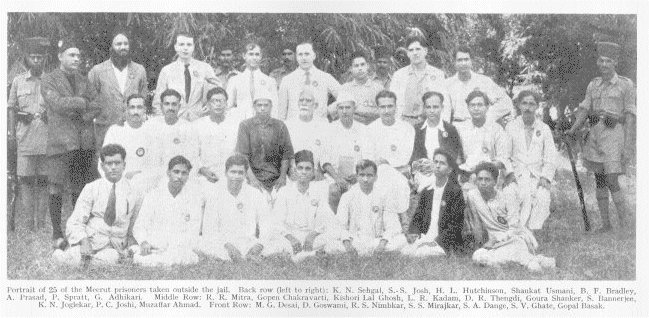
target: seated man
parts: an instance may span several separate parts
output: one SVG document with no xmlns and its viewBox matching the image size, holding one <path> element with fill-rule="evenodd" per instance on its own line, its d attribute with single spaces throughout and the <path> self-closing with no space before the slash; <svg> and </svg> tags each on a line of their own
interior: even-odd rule
<svg viewBox="0 0 649 318">
<path fill-rule="evenodd" d="M 385 90 L 380 92 L 376 95 L 376 103 L 380 116 L 380 120 L 375 121 L 368 126 L 372 134 L 376 134 L 378 138 L 372 138 L 375 159 L 379 162 L 385 162 L 402 173 L 406 174 L 408 170 L 408 165 L 413 149 L 415 134 L 415 130 L 411 124 L 400 119 L 396 119 L 396 95 L 390 91 Z"/>
<path fill-rule="evenodd" d="M 385 251 L 400 251 L 407 243 L 406 239 L 402 232 L 398 212 L 390 208 L 392 198 L 374 188 L 374 184 L 377 178 L 377 167 L 375 163 L 369 160 L 361 160 L 356 166 L 358 184 L 351 187 L 341 198 L 336 217 L 343 228 L 343 233 L 340 238 L 345 250 L 351 254 L 369 255 L 373 253 L 381 253 Z"/>
<path fill-rule="evenodd" d="M 531 230 L 540 230 L 550 213 L 551 194 L 550 190 L 556 169 L 557 152 L 552 133 L 548 125 L 536 119 L 536 112 L 538 108 L 539 96 L 531 91 L 526 90 L 519 93 L 516 103 L 521 111 L 521 115 L 507 125 L 506 131 L 513 142 L 512 164 L 516 179 L 516 187 L 523 202 L 523 207 L 521 211 L 521 224 Z"/>
<path fill-rule="evenodd" d="M 217 87 L 209 90 L 207 94 L 208 104 L 210 111 L 208 116 L 197 119 L 193 124 L 199 140 L 199 162 L 200 166 L 198 174 L 203 177 L 208 181 L 212 183 L 224 178 L 225 162 L 234 151 L 237 140 L 237 131 L 239 123 L 236 118 L 230 117 L 230 112 L 227 108 L 228 95 L 223 88 Z"/>
<path fill-rule="evenodd" d="M 197 250 L 208 255 L 224 260 L 240 261 L 244 258 L 259 262 L 261 253 L 265 246 L 258 238 L 256 233 L 260 223 L 264 223 L 264 229 L 267 221 L 268 205 L 262 194 L 256 189 L 245 183 L 245 179 L 249 166 L 247 158 L 239 153 L 231 156 L 226 160 L 225 167 L 226 182 L 218 182 L 209 192 L 202 228 L 200 232 L 201 237 Z"/>
<path fill-rule="evenodd" d="M 176 156 L 169 161 L 167 170 L 168 182 L 161 184 L 149 193 L 145 197 L 133 229 L 133 234 L 139 245 L 132 248 L 134 255 L 133 259 L 134 263 L 146 266 L 150 266 L 182 264 L 192 264 L 198 262 L 198 257 L 193 251 L 199 238 L 200 226 L 205 204 L 205 200 L 200 188 L 195 184 L 186 184 L 192 167 L 191 163 L 184 156 Z"/>
<path fill-rule="evenodd" d="M 293 150 L 288 130 L 283 122 L 270 116 L 272 108 L 272 98 L 261 90 L 255 97 L 253 104 L 255 116 L 241 122 L 239 126 L 236 150 L 246 156 L 251 164 L 248 174 L 250 184 L 269 193 L 285 185 L 289 166 L 289 161 L 293 155 Z"/>
<path fill-rule="evenodd" d="M 555 268 L 555 259 L 535 253 L 538 244 L 532 233 L 520 223 L 520 203 L 512 192 L 496 190 L 496 181 L 499 173 L 498 169 L 493 163 L 484 162 L 475 167 L 477 188 L 469 190 L 467 197 L 468 213 L 471 214 L 471 219 L 476 221 L 475 229 L 485 229 L 488 234 L 488 240 L 481 248 L 474 252 L 472 259 L 479 264 L 491 266 L 499 266 L 508 262 L 513 262 L 524 266 L 531 271 L 540 271 L 544 268 Z"/>
<path fill-rule="evenodd" d="M 288 247 L 294 254 L 293 260 L 298 261 L 316 254 L 316 251 L 335 252 L 333 245 L 339 231 L 334 215 L 328 204 L 328 186 L 326 181 L 314 181 L 314 163 L 312 151 L 302 150 L 295 154 L 296 167 L 295 172 L 295 182 L 291 182 L 281 189 L 275 202 L 272 217 L 277 222 L 278 230 L 285 239 L 282 243 Z"/>
<path fill-rule="evenodd" d="M 100 152 L 101 166 L 105 177 L 87 184 L 83 189 L 77 201 L 73 212 L 66 224 L 66 235 L 71 247 L 64 251 L 57 249 L 52 256 L 55 261 L 73 265 L 88 261 L 98 262 L 106 264 L 116 264 L 127 246 L 127 234 L 133 214 L 134 200 L 130 195 L 131 191 L 129 183 L 122 176 L 124 171 L 126 152 L 120 145 L 110 144 L 103 147 Z"/>
<path fill-rule="evenodd" d="M 407 234 L 410 245 L 403 249 L 403 253 L 407 255 L 424 257 L 456 253 L 460 253 L 462 249 L 462 231 L 465 205 L 462 190 L 452 172 L 456 167 L 454 154 L 443 148 L 437 148 L 433 154 L 433 160 L 423 158 L 413 163 L 414 174 L 421 174 L 418 178 L 419 183 L 417 187 L 420 194 L 418 204 Z"/>
</svg>

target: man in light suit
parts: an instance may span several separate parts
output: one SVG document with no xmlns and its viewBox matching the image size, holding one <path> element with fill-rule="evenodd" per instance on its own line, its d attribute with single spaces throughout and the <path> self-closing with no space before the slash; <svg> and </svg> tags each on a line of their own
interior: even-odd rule
<svg viewBox="0 0 649 318">
<path fill-rule="evenodd" d="M 93 67 L 88 74 L 88 78 L 92 87 L 97 93 L 97 102 L 101 107 L 101 112 L 95 120 L 95 144 L 98 150 L 102 147 L 104 138 L 109 126 L 123 122 L 126 108 L 126 100 L 130 95 L 135 94 L 142 96 L 146 96 L 148 91 L 146 72 L 142 65 L 134 62 L 131 59 L 129 38 L 125 32 L 118 31 L 113 38 L 109 59 Z"/>
<path fill-rule="evenodd" d="M 220 82 L 217 78 L 212 67 L 206 63 L 193 58 L 194 46 L 194 37 L 186 33 L 179 33 L 176 37 L 175 49 L 178 57 L 175 61 L 163 67 L 159 75 L 154 98 L 152 102 L 154 114 L 161 115 L 161 101 L 160 96 L 166 89 L 173 89 L 181 94 L 181 105 L 178 116 L 189 121 L 192 121 L 208 114 L 208 108 L 205 106 L 207 101 L 206 96 L 209 89 L 215 86 L 222 86 Z"/>
</svg>

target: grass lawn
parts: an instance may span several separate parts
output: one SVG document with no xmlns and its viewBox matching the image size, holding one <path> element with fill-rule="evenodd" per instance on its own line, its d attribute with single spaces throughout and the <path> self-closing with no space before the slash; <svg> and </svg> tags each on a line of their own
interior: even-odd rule
<svg viewBox="0 0 649 318">
<path fill-rule="evenodd" d="M 557 258 L 557 269 L 540 273 L 530 273 L 521 266 L 511 265 L 500 268 L 487 268 L 476 265 L 467 257 L 412 259 L 395 254 L 387 254 L 377 257 L 351 259 L 343 255 L 328 255 L 321 259 L 312 259 L 296 264 L 279 256 L 266 259 L 260 264 L 249 262 L 233 264 L 205 257 L 196 265 L 165 268 L 144 268 L 129 264 L 111 267 L 90 266 L 86 268 L 57 265 L 51 262 L 50 226 L 35 233 L 26 228 L 26 216 L 17 217 L 17 230 L 8 234 L 7 263 L 8 279 L 100 279 L 123 279 L 146 280 L 184 279 L 193 280 L 205 279 L 226 280 L 232 279 L 273 280 L 346 280 L 350 279 L 369 280 L 568 280 L 634 280 L 636 276 L 635 203 L 635 178 L 620 178 L 623 188 L 629 184 L 629 200 L 632 220 L 630 229 L 618 230 L 604 234 L 586 234 L 583 229 L 579 202 L 571 171 L 562 169 L 558 171 L 553 196 L 552 212 L 544 228 L 537 238 L 540 244 L 539 253 Z M 581 178 L 593 230 L 600 228 L 600 220 L 596 208 L 593 177 L 582 173 Z M 64 208 L 64 221 L 69 216 L 71 209 L 68 203 Z M 615 208 L 611 202 L 611 215 L 615 216 Z M 618 219 L 613 218 L 614 225 Z"/>
</svg>

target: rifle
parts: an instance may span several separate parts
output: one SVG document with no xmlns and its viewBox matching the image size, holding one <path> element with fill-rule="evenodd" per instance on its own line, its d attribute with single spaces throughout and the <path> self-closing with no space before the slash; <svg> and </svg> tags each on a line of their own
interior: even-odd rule
<svg viewBox="0 0 649 318">
<path fill-rule="evenodd" d="M 584 228 L 587 233 L 591 230 L 589 218 L 586 209 L 583 191 L 576 167 L 575 160 L 572 152 L 572 148 L 569 141 L 565 139 L 569 136 L 562 133 L 561 138 L 566 147 L 571 165 L 571 167 L 575 181 L 581 206 L 582 216 L 584 224 Z"/>
<path fill-rule="evenodd" d="M 7 186 L 7 221 L 8 229 L 13 232 L 15 228 L 16 203 L 18 195 L 17 155 L 17 143 L 15 119 L 15 110 L 9 107 L 8 111 L 7 142 L 7 167 L 8 171 Z"/>
</svg>

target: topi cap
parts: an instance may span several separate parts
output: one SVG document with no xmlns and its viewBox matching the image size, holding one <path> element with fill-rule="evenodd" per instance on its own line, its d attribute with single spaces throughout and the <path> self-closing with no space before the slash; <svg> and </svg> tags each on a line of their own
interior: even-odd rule
<svg viewBox="0 0 649 318">
<path fill-rule="evenodd" d="M 618 60 L 619 55 L 620 51 L 620 47 L 618 44 L 611 42 L 597 42 L 597 52 L 599 56 L 607 57 L 616 60 Z"/>
<path fill-rule="evenodd" d="M 266 89 L 262 89 L 264 88 L 255 90 L 255 95 L 253 99 L 253 104 L 258 100 L 265 99 L 269 100 L 272 104 L 273 99 L 271 96 L 270 92 Z"/>
<path fill-rule="evenodd" d="M 49 40 L 43 37 L 32 37 L 25 39 L 24 45 L 24 50 L 26 54 L 39 54 L 43 55 L 47 54 L 48 49 L 50 45 Z"/>
<path fill-rule="evenodd" d="M 344 102 L 353 102 L 355 105 L 356 103 L 356 102 L 353 96 L 349 93 L 345 92 L 342 92 L 337 96 L 336 101 L 336 106 Z"/>
<path fill-rule="evenodd" d="M 67 49 L 72 48 L 78 48 L 78 47 L 75 42 L 71 39 L 63 39 L 58 42 L 58 52 L 59 54 L 65 52 Z"/>
<path fill-rule="evenodd" d="M 309 162 L 314 165 L 313 153 L 311 151 L 307 150 L 302 150 L 295 153 L 294 157 L 295 163 L 296 165 L 301 162 Z"/>
</svg>

